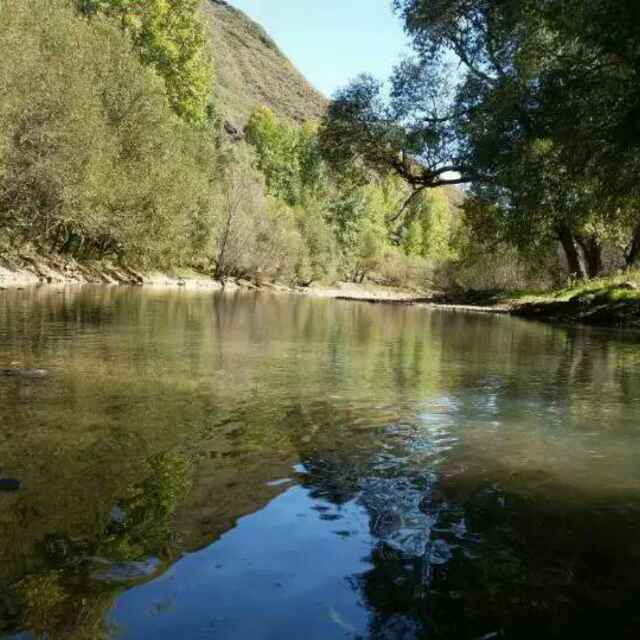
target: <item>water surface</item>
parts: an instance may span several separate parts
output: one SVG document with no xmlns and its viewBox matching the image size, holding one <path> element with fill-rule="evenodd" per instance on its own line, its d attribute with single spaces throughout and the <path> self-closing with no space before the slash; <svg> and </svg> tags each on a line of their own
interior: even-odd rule
<svg viewBox="0 0 640 640">
<path fill-rule="evenodd" d="M 640 346 L 637 334 L 542 325 L 507 318 L 262 294 L 221 294 L 97 287 L 0 291 L 0 367 L 47 369 L 47 377 L 0 376 L 0 464 L 2 476 L 21 479 L 24 489 L 0 495 L 0 636 L 5 638 L 287 640 L 342 639 L 638 638 L 640 623 Z"/>
</svg>

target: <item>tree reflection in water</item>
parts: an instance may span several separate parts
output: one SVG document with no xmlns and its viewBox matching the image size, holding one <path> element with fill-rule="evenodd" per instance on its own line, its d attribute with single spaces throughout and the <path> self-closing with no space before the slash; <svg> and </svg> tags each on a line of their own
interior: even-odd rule
<svg viewBox="0 0 640 640">
<path fill-rule="evenodd" d="M 434 638 L 460 639 L 477 638 L 635 638 L 640 628 L 640 615 L 635 614 L 640 566 L 640 497 L 637 492 L 582 488 L 558 483 L 550 474 L 493 465 L 489 482 L 485 467 L 462 457 L 464 446 L 450 452 L 445 463 L 425 466 L 422 452 L 434 443 L 418 443 L 424 435 L 419 426 L 397 425 L 386 430 L 384 454 L 379 451 L 380 435 L 376 441 L 377 449 L 365 454 L 365 439 L 349 436 L 324 451 L 306 453 L 304 483 L 312 498 L 340 507 L 354 502 L 367 510 L 371 540 L 370 571 L 349 577 L 354 590 L 371 615 L 368 637 L 383 640 Z"/>
<path fill-rule="evenodd" d="M 27 575 L 14 586 L 12 599 L 6 608 L 18 614 L 21 626 L 48 640 L 105 640 L 117 636 L 118 630 L 108 623 L 107 614 L 118 594 L 125 588 L 155 577 L 157 570 L 146 572 L 133 571 L 123 579 L 123 568 L 137 569 L 142 566 L 141 559 L 157 558 L 159 562 L 149 564 L 154 569 L 171 564 L 181 552 L 171 520 L 180 503 L 184 500 L 192 479 L 192 463 L 184 453 L 174 451 L 154 456 L 146 464 L 148 475 L 144 481 L 132 486 L 114 508 L 111 515 L 90 539 L 71 539 L 67 536 L 50 534 L 40 544 L 34 559 L 40 570 Z M 120 569 L 119 573 L 110 574 L 113 568 Z"/>
<path fill-rule="evenodd" d="M 4 380 L 0 387 L 0 443 L 4 470 L 24 481 L 25 491 L 4 496 L 0 513 L 0 634 L 27 628 L 49 638 L 106 638 L 122 631 L 110 627 L 115 608 L 165 594 L 160 579 L 136 588 L 89 579 L 114 564 L 158 558 L 157 574 L 170 565 L 188 596 L 179 609 L 148 621 L 134 605 L 121 614 L 141 632 L 170 618 L 179 629 L 209 621 L 211 591 L 223 598 L 230 582 L 240 590 L 229 607 L 238 626 L 261 613 L 250 609 L 253 594 L 243 581 L 254 573 L 241 562 L 248 552 L 264 570 L 259 599 L 278 608 L 273 627 L 316 611 L 314 638 L 332 628 L 336 637 L 481 639 L 502 638 L 636 638 L 640 627 L 637 603 L 640 562 L 640 409 L 636 397 L 640 382 L 640 351 L 633 335 L 548 327 L 511 320 L 274 296 L 214 296 L 193 293 L 81 288 L 54 295 L 43 290 L 5 295 L 0 302 L 0 347 L 4 361 L 51 369 L 51 375 L 40 381 Z M 323 605 L 349 579 L 341 607 L 361 604 L 358 631 Z M 298 609 L 292 612 L 269 576 L 294 573 Z M 238 554 L 225 564 L 224 583 L 215 567 L 202 583 L 199 563 L 215 557 L 220 548 Z M 290 539 L 265 541 L 274 525 L 283 532 L 297 525 Z M 226 637 L 255 639 L 230 627 Z M 286 564 L 306 553 L 300 567 Z M 264 558 L 264 547 L 274 552 L 272 563 Z M 325 545 L 312 556 L 316 539 Z"/>
</svg>

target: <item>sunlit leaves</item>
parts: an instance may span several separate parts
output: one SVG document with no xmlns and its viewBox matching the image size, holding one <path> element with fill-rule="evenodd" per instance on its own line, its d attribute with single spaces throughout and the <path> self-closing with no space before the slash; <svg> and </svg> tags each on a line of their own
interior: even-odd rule
<svg viewBox="0 0 640 640">
<path fill-rule="evenodd" d="M 169 102 L 178 115 L 192 123 L 201 124 L 205 121 L 213 80 L 213 70 L 207 43 L 205 29 L 199 14 L 200 0 L 80 0 L 80 8 L 89 15 L 102 13 L 116 18 L 130 35 L 143 61 L 156 69 L 165 82 Z"/>
</svg>

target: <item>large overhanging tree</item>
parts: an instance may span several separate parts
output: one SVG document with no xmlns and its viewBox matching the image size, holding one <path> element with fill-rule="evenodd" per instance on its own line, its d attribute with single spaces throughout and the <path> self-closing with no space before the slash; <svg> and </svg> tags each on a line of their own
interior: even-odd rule
<svg viewBox="0 0 640 640">
<path fill-rule="evenodd" d="M 416 55 L 396 68 L 387 95 L 381 84 L 368 77 L 360 77 L 337 95 L 324 122 L 321 136 L 327 158 L 335 165 L 356 161 L 378 170 L 393 171 L 403 177 L 417 194 L 426 188 L 459 183 L 469 183 L 469 215 L 485 221 L 490 210 L 493 229 L 519 246 L 558 240 L 565 251 L 570 271 L 578 276 L 597 275 L 602 266 L 601 247 L 602 229 L 623 225 L 633 229 L 638 180 L 637 146 L 640 141 L 638 63 L 640 37 L 628 23 L 637 23 L 638 8 L 631 1 L 597 0 L 587 3 L 582 0 L 394 0 L 413 42 Z M 640 231 L 635 232 L 629 245 L 628 262 L 633 263 L 640 251 Z"/>
</svg>

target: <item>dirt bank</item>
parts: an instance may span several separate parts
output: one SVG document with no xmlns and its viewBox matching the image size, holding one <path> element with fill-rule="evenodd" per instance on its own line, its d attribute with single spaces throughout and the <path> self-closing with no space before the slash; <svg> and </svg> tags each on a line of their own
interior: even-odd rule
<svg viewBox="0 0 640 640">
<path fill-rule="evenodd" d="M 172 273 L 139 271 L 107 261 L 87 261 L 80 263 L 71 258 L 62 256 L 43 256 L 29 249 L 0 252 L 0 289 L 17 288 L 45 285 L 95 284 L 170 287 L 180 287 L 188 289 L 231 290 L 243 289 L 288 293 L 319 298 L 336 298 L 382 302 L 412 302 L 424 297 L 424 293 L 371 284 L 338 283 L 330 286 L 314 285 L 307 287 L 290 287 L 283 284 L 271 283 L 256 284 L 245 279 L 228 279 L 223 283 L 204 273 L 184 268 Z"/>
<path fill-rule="evenodd" d="M 111 285 L 118 284 L 220 289 L 223 285 L 207 275 L 189 271 L 170 274 L 157 272 L 142 272 L 106 261 L 90 261 L 79 263 L 72 258 L 57 256 L 43 256 L 31 251 L 17 251 L 0 253 L 0 288 L 17 288 L 48 284 L 102 284 Z"/>
<path fill-rule="evenodd" d="M 576 284 L 563 290 L 528 294 L 492 291 L 463 293 L 455 297 L 444 295 L 435 296 L 425 302 L 435 307 L 507 314 L 523 318 L 553 323 L 569 323 L 613 327 L 640 327 L 640 285 L 626 275 L 618 277 Z"/>
<path fill-rule="evenodd" d="M 376 303 L 412 304 L 449 311 L 511 315 L 517 317 L 552 323 L 569 323 L 611 327 L 640 327 L 640 291 L 634 283 L 625 282 L 610 284 L 571 295 L 564 292 L 556 292 L 520 297 L 504 292 L 474 292 L 459 294 L 454 296 L 442 294 L 427 296 L 408 293 L 402 295 L 392 291 L 388 296 L 367 296 L 365 292 L 355 293 L 343 291 L 333 296 L 339 299 Z"/>
</svg>

